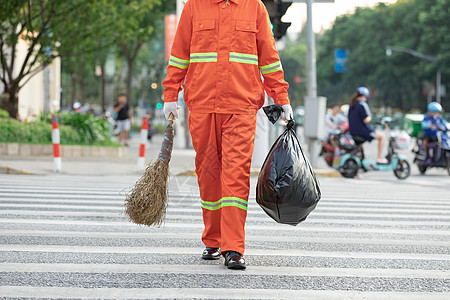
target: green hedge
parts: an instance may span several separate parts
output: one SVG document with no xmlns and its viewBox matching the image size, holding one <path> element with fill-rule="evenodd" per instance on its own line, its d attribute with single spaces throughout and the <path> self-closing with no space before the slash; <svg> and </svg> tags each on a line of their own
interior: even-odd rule
<svg viewBox="0 0 450 300">
<path fill-rule="evenodd" d="M 52 144 L 52 128 L 51 124 L 45 121 L 38 121 L 27 123 L 18 121 L 14 119 L 9 118 L 7 119 L 0 119 L 0 141 L 4 142 L 15 143 Z M 67 125 L 59 125 L 60 133 L 60 143 L 63 145 L 94 145 L 115 146 L 119 146 L 119 144 L 111 140 L 111 134 L 108 139 L 105 135 L 102 139 L 92 140 L 92 136 L 88 137 L 84 134 L 80 134 L 81 130 Z"/>
<path fill-rule="evenodd" d="M 114 145 L 119 146 L 119 144 L 112 141 L 112 134 L 108 122 L 89 113 L 85 114 L 77 112 L 65 112 L 57 115 L 60 126 L 69 126 L 74 129 L 79 136 L 80 142 L 82 144 L 91 144 L 110 145 Z M 45 122 L 51 125 L 51 114 L 48 113 L 41 116 L 40 119 Z"/>
<path fill-rule="evenodd" d="M 3 118 L 9 118 L 9 114 L 8 111 L 1 109 L 0 110 L 0 119 Z"/>
</svg>

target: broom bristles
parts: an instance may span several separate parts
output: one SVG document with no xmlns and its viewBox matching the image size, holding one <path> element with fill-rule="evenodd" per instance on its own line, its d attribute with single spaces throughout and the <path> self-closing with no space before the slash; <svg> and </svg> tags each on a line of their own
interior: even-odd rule
<svg viewBox="0 0 450 300">
<path fill-rule="evenodd" d="M 167 182 L 169 170 L 169 164 L 159 159 L 155 162 L 147 167 L 144 174 L 136 183 L 130 192 L 127 194 L 125 202 L 126 212 L 132 222 L 139 224 L 150 226 L 159 226 L 164 222 L 165 218 L 168 201 L 167 200 L 168 191 Z"/>
</svg>

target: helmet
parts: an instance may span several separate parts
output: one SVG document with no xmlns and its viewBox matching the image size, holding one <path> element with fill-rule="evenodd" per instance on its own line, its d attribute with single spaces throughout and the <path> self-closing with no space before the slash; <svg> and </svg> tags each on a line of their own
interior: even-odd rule
<svg viewBox="0 0 450 300">
<path fill-rule="evenodd" d="M 442 108 L 441 104 L 440 104 L 436 102 L 430 102 L 428 105 L 427 110 L 433 112 L 440 112 L 438 113 L 442 112 Z"/>
<path fill-rule="evenodd" d="M 370 97 L 370 93 L 368 88 L 361 86 L 363 87 L 358 87 L 356 91 L 360 94 L 361 94 L 368 98 Z"/>
</svg>

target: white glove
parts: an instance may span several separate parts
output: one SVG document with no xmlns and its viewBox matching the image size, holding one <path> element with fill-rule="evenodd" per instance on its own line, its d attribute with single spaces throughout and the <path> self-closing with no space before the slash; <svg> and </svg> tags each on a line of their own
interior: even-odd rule
<svg viewBox="0 0 450 300">
<path fill-rule="evenodd" d="M 177 102 L 165 102 L 163 107 L 164 113 L 166 119 L 169 120 L 169 116 L 171 112 L 174 115 L 175 119 L 178 119 L 179 115 L 178 114 L 178 110 L 181 107 L 177 106 Z"/>
<path fill-rule="evenodd" d="M 283 120 L 287 122 L 288 121 L 293 119 L 293 112 L 292 108 L 290 104 L 284 104 L 286 105 L 282 105 L 283 111 L 282 115 L 279 117 Z"/>
</svg>

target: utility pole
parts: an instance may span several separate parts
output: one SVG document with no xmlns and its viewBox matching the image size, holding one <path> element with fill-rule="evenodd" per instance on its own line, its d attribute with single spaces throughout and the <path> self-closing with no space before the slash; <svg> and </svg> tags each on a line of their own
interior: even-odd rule
<svg viewBox="0 0 450 300">
<path fill-rule="evenodd" d="M 439 103 L 441 103 L 441 73 L 439 69 L 438 68 L 436 75 L 436 101 Z"/>
<path fill-rule="evenodd" d="M 313 30 L 312 9 L 314 3 L 334 3 L 334 0 L 299 0 L 289 1 L 281 0 L 285 2 L 302 3 L 306 3 L 307 7 L 307 20 L 306 24 L 307 36 L 307 95 L 305 99 L 304 136 L 308 139 L 308 149 L 310 162 L 313 167 L 317 167 L 318 163 L 319 146 L 318 141 L 324 134 L 324 127 L 326 108 L 326 98 L 317 96 L 316 56 L 315 37 Z"/>
<path fill-rule="evenodd" d="M 312 16 L 312 5 L 315 0 L 306 0 L 307 8 L 307 20 L 306 24 L 307 36 L 307 79 L 308 77 L 307 86 L 307 96 L 312 97 L 317 97 L 317 85 L 316 64 L 316 55 L 315 57 L 316 50 L 315 39 L 315 35 L 313 31 Z"/>
<path fill-rule="evenodd" d="M 48 65 L 47 64 L 44 68 L 43 72 L 44 74 L 44 112 L 50 112 L 50 70 Z"/>
<path fill-rule="evenodd" d="M 188 125 L 187 117 L 189 112 L 185 104 L 183 99 L 183 103 L 177 102 L 181 107 L 178 112 L 179 114 L 179 118 L 173 122 L 176 127 L 176 133 L 174 139 L 174 144 L 179 148 L 189 148 L 191 143 L 190 140 L 190 136 L 187 131 Z M 186 0 L 176 0 L 176 21 L 178 25 Z M 183 94 L 185 91 L 180 92 Z"/>
<path fill-rule="evenodd" d="M 177 22 L 178 22 L 181 16 L 182 11 L 184 7 L 185 1 L 183 0 L 177 0 L 176 7 Z"/>
</svg>

